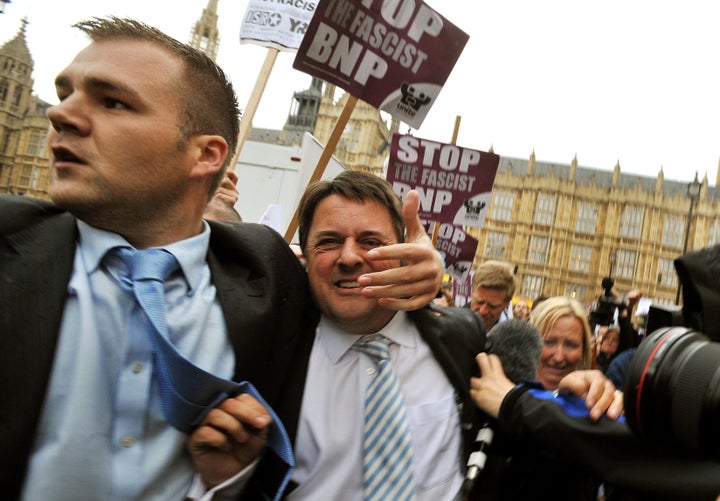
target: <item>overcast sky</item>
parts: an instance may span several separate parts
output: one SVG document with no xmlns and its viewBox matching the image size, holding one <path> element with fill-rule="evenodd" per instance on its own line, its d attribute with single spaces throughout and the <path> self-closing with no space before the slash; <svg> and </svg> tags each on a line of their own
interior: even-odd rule
<svg viewBox="0 0 720 501">
<path fill-rule="evenodd" d="M 451 0 L 426 2 L 471 36 L 468 44 L 421 128 L 413 132 L 416 136 L 450 143 L 456 116 L 461 116 L 457 145 L 486 151 L 492 146 L 500 156 L 528 158 L 534 149 L 537 160 L 569 164 L 576 154 L 580 165 L 611 171 L 619 160 L 622 172 L 655 177 L 662 167 L 666 179 L 690 181 L 696 171 L 715 185 L 720 153 L 720 31 L 717 27 L 720 9 L 713 0 L 610 0 L 587 2 L 580 0 Z M 24 16 L 28 18 L 27 39 L 35 64 L 35 88 L 41 99 L 55 103 L 53 78 L 88 41 L 82 33 L 69 27 L 72 23 L 91 16 L 117 15 L 137 18 L 159 28 L 182 41 L 189 41 L 192 26 L 199 18 L 208 0 L 90 0 L 13 0 L 0 15 L 0 45 L 15 37 Z M 246 105 L 268 49 L 239 42 L 239 28 L 248 0 L 219 0 L 221 44 L 217 60 L 234 81 L 241 107 Z M 311 77 L 292 69 L 294 53 L 284 52 L 278 57 L 254 121 L 254 126 L 280 129 L 285 122 L 294 91 L 307 89 Z"/>
</svg>

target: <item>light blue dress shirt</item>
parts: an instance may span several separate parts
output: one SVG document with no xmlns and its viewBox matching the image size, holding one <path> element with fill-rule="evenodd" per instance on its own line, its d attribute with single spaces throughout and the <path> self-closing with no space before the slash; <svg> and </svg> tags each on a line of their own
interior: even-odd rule
<svg viewBox="0 0 720 501">
<path fill-rule="evenodd" d="M 376 364 L 368 355 L 350 348 L 359 336 L 340 331 L 322 316 L 310 358 L 295 447 L 296 469 L 293 478 L 300 486 L 287 498 L 292 501 L 334 500 L 362 501 L 364 401 L 366 389 L 376 371 Z M 390 347 L 390 358 L 404 394 L 413 447 L 416 480 L 418 484 L 418 501 L 455 501 L 460 499 L 464 472 L 460 420 L 453 387 L 414 324 L 404 312 L 399 312 L 380 332 L 394 342 Z"/>
<path fill-rule="evenodd" d="M 184 447 L 187 436 L 168 426 L 160 408 L 157 384 L 152 374 L 152 349 L 148 338 L 130 327 L 130 313 L 136 306 L 132 296 L 118 285 L 116 278 L 124 265 L 121 260 L 103 259 L 108 250 L 116 246 L 131 246 L 120 236 L 78 222 L 79 236 L 55 359 L 23 492 L 23 500 L 182 500 L 193 479 L 193 469 Z M 203 232 L 196 236 L 164 247 L 178 259 L 182 269 L 168 279 L 166 290 L 170 335 L 178 350 L 197 365 L 221 377 L 229 378 L 233 375 L 234 355 L 227 338 L 224 320 L 206 260 L 210 234 L 210 227 L 205 222 Z"/>
</svg>

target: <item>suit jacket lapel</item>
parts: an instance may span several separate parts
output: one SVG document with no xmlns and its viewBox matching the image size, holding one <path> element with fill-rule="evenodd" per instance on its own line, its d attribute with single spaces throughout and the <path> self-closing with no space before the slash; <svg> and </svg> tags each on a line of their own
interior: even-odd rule
<svg viewBox="0 0 720 501">
<path fill-rule="evenodd" d="M 6 241 L 15 252 L 0 253 L 0 268 L 4 283 L 13 285 L 0 289 L 0 301 L 4 304 L 13 304 L 12 308 L 3 308 L 1 315 L 9 317 L 9 323 L 1 322 L 9 326 L 21 326 L 25 336 L 44 336 L 51 332 L 54 337 L 58 332 L 69 280 L 71 276 L 77 238 L 77 231 L 74 218 L 65 213 L 7 236 Z"/>
<path fill-rule="evenodd" d="M 304 272 L 288 249 L 288 257 L 275 255 L 271 260 L 268 255 L 278 252 L 277 242 L 268 241 L 270 229 L 256 225 L 245 225 L 238 231 L 212 223 L 211 243 L 208 261 L 226 322 L 227 331 L 234 350 L 236 362 L 235 379 L 251 381 L 282 419 L 290 437 L 294 441 L 310 351 L 312 347 L 318 315 L 310 296 Z M 280 236 L 273 233 L 271 239 L 282 241 Z"/>
<path fill-rule="evenodd" d="M 77 233 L 74 218 L 68 214 L 58 214 L 37 224 L 5 236 L 0 246 L 0 325 L 0 349 L 8 362 L 0 369 L 0 392 L 4 399 L 0 412 L 0 448 L 2 452 L 0 486 L 6 487 L 13 484 L 9 492 L 19 489 L 25 470 L 51 370 L 67 292 L 67 287 L 72 271 Z"/>
<path fill-rule="evenodd" d="M 428 307 L 418 310 L 409 312 L 409 316 L 415 323 L 422 337 L 428 344 L 436 359 L 443 369 L 449 380 L 455 389 L 456 401 L 460 414 L 461 429 L 463 441 L 464 458 L 470 454 L 477 430 L 480 424 L 481 414 L 471 398 L 469 393 L 470 379 L 475 371 L 475 355 L 485 349 L 484 332 L 478 321 L 476 330 L 468 329 L 469 324 L 453 315 L 448 315 L 441 310 Z M 457 314 L 467 314 L 458 310 Z M 475 321 L 475 317 L 470 317 Z"/>
<path fill-rule="evenodd" d="M 469 385 L 469 375 L 466 370 L 461 369 L 472 355 L 466 351 L 462 351 L 459 343 L 452 344 L 448 342 L 445 332 L 449 327 L 443 320 L 443 314 L 439 311 L 428 308 L 424 308 L 411 313 L 411 318 L 413 318 L 422 337 L 428 344 L 436 359 L 443 369 L 449 380 L 459 394 L 466 393 Z"/>
</svg>

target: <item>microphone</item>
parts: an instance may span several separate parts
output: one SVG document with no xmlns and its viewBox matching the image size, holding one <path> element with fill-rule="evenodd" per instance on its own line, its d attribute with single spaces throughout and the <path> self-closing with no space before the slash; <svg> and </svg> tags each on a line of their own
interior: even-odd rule
<svg viewBox="0 0 720 501">
<path fill-rule="evenodd" d="M 536 327 L 526 321 L 518 319 L 510 319 L 493 327 L 487 337 L 488 353 L 497 355 L 502 363 L 505 374 L 513 383 L 518 383 L 522 380 L 534 381 L 536 377 L 538 364 L 543 345 L 542 337 Z M 488 419 L 486 419 L 477 434 L 473 450 L 468 459 L 466 476 L 463 486 L 463 497 L 467 498 L 480 474 L 484 469 L 487 458 L 487 451 L 491 445 L 494 437 L 494 431 Z"/>
</svg>

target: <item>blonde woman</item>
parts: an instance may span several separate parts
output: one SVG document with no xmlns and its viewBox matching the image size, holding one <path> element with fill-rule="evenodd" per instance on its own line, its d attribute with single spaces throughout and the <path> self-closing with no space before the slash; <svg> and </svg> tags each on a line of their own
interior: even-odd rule
<svg viewBox="0 0 720 501">
<path fill-rule="evenodd" d="M 538 329 L 544 342 L 538 368 L 537 380 L 548 390 L 556 390 L 561 379 L 575 370 L 592 369 L 592 341 L 590 328 L 584 307 L 576 300 L 562 296 L 557 296 L 546 299 L 533 310 L 529 322 Z"/>
</svg>

